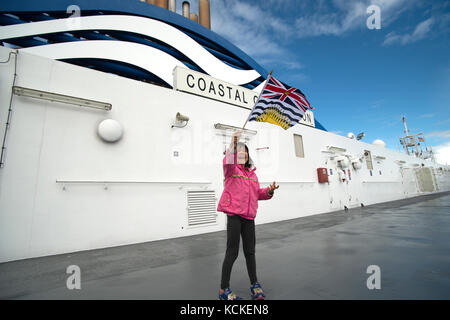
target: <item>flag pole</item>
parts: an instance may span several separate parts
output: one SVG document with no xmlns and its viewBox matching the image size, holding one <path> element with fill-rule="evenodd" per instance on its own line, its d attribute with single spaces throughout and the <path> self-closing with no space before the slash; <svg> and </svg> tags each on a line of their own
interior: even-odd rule
<svg viewBox="0 0 450 320">
<path fill-rule="evenodd" d="M 273 69 L 272 69 L 269 74 L 267 78 L 266 82 L 263 88 L 260 93 L 258 98 L 257 101 L 259 100 L 267 84 L 269 79 L 273 72 Z M 242 128 L 243 131 L 248 121 L 249 116 Z M 253 110 L 254 107 L 253 107 L 249 114 L 250 115 Z M 255 104 L 256 106 L 256 103 Z"/>
</svg>

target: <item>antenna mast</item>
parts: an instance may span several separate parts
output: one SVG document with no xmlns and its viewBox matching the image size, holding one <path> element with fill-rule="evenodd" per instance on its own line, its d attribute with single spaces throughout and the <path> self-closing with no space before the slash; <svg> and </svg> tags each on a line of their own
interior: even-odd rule
<svg viewBox="0 0 450 320">
<path fill-rule="evenodd" d="M 406 118 L 402 116 L 402 120 L 404 125 L 406 135 L 404 137 L 400 138 L 400 142 L 404 149 L 406 154 L 410 155 L 414 155 L 417 157 L 424 159 L 430 159 L 435 162 L 434 155 L 432 149 L 428 150 L 428 147 L 424 152 L 420 146 L 420 142 L 425 143 L 424 137 L 417 137 L 423 135 L 423 133 L 420 133 L 411 135 L 407 127 L 406 122 Z"/>
<path fill-rule="evenodd" d="M 406 136 L 409 136 L 409 132 L 406 124 L 406 118 L 404 117 L 402 117 L 402 120 L 405 128 L 405 132 Z"/>
</svg>

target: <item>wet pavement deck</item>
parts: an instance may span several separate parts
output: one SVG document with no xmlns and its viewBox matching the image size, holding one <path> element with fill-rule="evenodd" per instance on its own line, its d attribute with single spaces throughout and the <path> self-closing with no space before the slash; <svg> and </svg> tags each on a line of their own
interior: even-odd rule
<svg viewBox="0 0 450 320">
<path fill-rule="evenodd" d="M 317 215 L 256 226 L 257 243 L 256 252 L 258 277 L 269 299 L 450 299 L 450 193 L 447 192 L 342 211 Z M 226 231 L 175 239 L 11 262 L 0 264 L 0 299 L 194 299 L 217 299 L 221 268 L 225 250 Z M 234 265 L 231 280 L 231 289 L 245 298 L 249 298 L 249 282 L 242 249 Z M 68 290 L 66 268 L 70 265 L 78 265 L 81 270 L 81 290 Z M 367 285 L 367 268 L 371 265 L 379 266 L 381 289 L 368 290 Z"/>
</svg>

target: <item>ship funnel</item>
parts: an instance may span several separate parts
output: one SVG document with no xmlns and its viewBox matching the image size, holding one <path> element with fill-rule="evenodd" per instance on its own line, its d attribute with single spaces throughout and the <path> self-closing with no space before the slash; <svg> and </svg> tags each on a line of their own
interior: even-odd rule
<svg viewBox="0 0 450 320">
<path fill-rule="evenodd" d="M 209 29 L 211 29 L 210 16 L 210 0 L 199 0 L 199 23 L 205 27 Z"/>
<path fill-rule="evenodd" d="M 184 1 L 182 4 L 182 15 L 186 18 L 190 19 L 190 3 L 188 1 Z"/>
<path fill-rule="evenodd" d="M 195 13 L 190 13 L 190 19 L 193 21 L 198 23 L 199 22 L 198 15 Z"/>
<path fill-rule="evenodd" d="M 156 0 L 156 5 L 162 8 L 167 9 L 168 9 L 168 0 Z"/>
<path fill-rule="evenodd" d="M 173 12 L 176 12 L 176 0 L 169 0 L 168 9 Z"/>
</svg>

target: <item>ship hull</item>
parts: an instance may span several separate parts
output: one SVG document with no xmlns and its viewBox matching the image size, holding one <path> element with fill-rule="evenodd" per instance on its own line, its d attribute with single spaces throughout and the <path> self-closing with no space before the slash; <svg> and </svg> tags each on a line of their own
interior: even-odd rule
<svg viewBox="0 0 450 320">
<path fill-rule="evenodd" d="M 215 129 L 217 123 L 238 127 L 242 126 L 249 113 L 248 109 L 182 92 L 25 53 L 18 53 L 16 70 L 13 58 L 1 68 L 0 100 L 1 137 L 5 142 L 3 166 L 0 170 L 0 262 L 187 236 L 224 230 L 226 226 L 225 216 L 219 212 L 211 212 L 211 206 L 215 207 L 223 189 L 222 157 L 230 138 L 230 131 Z M 261 224 L 406 198 L 423 194 L 450 191 L 448 167 L 304 125 L 298 125 L 287 130 L 265 123 L 249 122 L 246 128 L 257 132 L 248 134 L 247 140 L 262 187 L 276 180 L 280 186 L 272 200 L 260 202 L 256 223 Z M 112 110 L 99 110 L 14 95 L 10 106 L 12 85 L 110 103 Z M 98 126 L 104 119 L 113 119 L 123 127 L 123 136 L 118 142 L 106 142 L 98 135 Z M 347 167 L 344 175 L 339 176 L 339 157 L 361 160 L 361 168 Z M 189 116 L 189 121 L 184 128 L 173 127 L 177 112 Z M 302 136 L 304 157 L 297 157 L 294 134 Z M 319 183 L 317 168 L 326 168 L 329 183 Z M 0 46 L 0 59 L 5 62 L 13 50 Z M 203 194 L 208 205 L 203 208 L 196 200 L 195 194 Z M 370 150 L 373 169 L 369 171 L 364 154 Z"/>
</svg>

